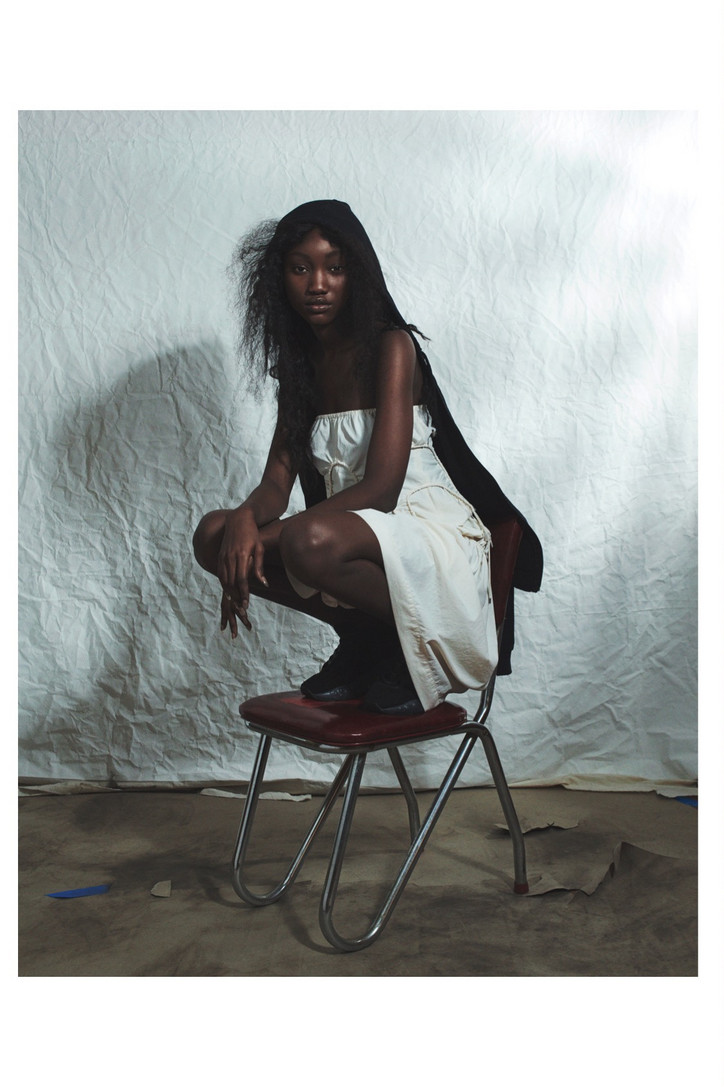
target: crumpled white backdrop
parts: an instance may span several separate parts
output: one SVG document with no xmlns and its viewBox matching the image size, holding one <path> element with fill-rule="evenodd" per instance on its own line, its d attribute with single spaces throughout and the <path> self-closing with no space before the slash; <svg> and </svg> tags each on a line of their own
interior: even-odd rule
<svg viewBox="0 0 724 1087">
<path fill-rule="evenodd" d="M 238 717 L 238 701 L 255 693 L 295 686 L 330 653 L 334 635 L 309 619 L 256 604 L 253 633 L 232 644 L 218 632 L 218 591 L 192 560 L 190 533 L 204 510 L 240 502 L 259 478 L 274 418 L 272 388 L 261 406 L 245 397 L 233 352 L 234 326 L 225 271 L 236 239 L 261 218 L 275 218 L 304 200 L 333 196 L 349 202 L 369 231 L 399 307 L 431 338 L 428 354 L 468 442 L 539 533 L 547 560 L 540 594 L 518 593 L 513 676 L 499 680 L 491 722 L 510 781 L 568 782 L 613 787 L 694 779 L 696 774 L 696 364 L 692 208 L 695 114 L 673 112 L 23 112 L 20 125 L 20 773 L 25 780 L 185 783 L 247 781 L 255 744 Z M 327 780 L 338 761 L 289 752 L 273 756 L 269 772 L 278 779 Z M 433 785 L 452 743 L 409 752 L 413 783 Z M 382 758 L 372 759 L 367 784 L 390 785 L 395 779 Z M 489 782 L 482 756 L 470 761 L 463 783 Z"/>
</svg>

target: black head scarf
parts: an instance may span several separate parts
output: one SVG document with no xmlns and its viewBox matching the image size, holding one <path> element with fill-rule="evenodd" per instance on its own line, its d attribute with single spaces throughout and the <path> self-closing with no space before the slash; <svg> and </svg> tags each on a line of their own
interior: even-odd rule
<svg viewBox="0 0 724 1087">
<path fill-rule="evenodd" d="M 399 312 L 387 288 L 379 259 L 364 228 L 347 203 L 336 200 L 318 200 L 305 203 L 292 210 L 279 221 L 277 229 L 302 223 L 319 226 L 354 241 L 358 247 L 366 252 L 374 279 L 382 297 L 385 301 L 395 322 L 405 327 L 406 323 Z"/>
<path fill-rule="evenodd" d="M 534 592 L 540 588 L 543 569 L 543 556 L 540 542 L 524 517 L 505 496 L 496 481 L 473 454 L 452 417 L 432 371 L 428 358 L 389 293 L 377 255 L 363 226 L 347 203 L 336 200 L 317 200 L 302 204 L 283 217 L 278 226 L 306 223 L 328 229 L 344 238 L 350 238 L 365 251 L 387 312 L 385 316 L 394 325 L 407 330 L 413 339 L 424 380 L 425 400 L 435 432 L 433 442 L 436 452 L 458 490 L 473 506 L 488 527 L 513 517 L 520 523 L 523 534 L 513 582 L 517 589 Z M 325 498 L 323 479 L 310 464 L 306 464 L 299 475 L 307 506 L 313 505 Z M 504 627 L 498 671 L 499 675 L 510 674 L 510 656 L 513 646 L 513 595 L 511 591 Z"/>
</svg>

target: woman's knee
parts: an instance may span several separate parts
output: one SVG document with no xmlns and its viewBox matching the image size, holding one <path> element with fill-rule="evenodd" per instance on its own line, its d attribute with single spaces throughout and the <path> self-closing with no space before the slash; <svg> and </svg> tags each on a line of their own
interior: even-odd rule
<svg viewBox="0 0 724 1087">
<path fill-rule="evenodd" d="M 203 568 L 215 574 L 219 548 L 226 524 L 226 510 L 213 510 L 202 517 L 193 535 L 193 549 L 196 560 Z"/>
<path fill-rule="evenodd" d="M 279 550 L 285 566 L 296 576 L 313 584 L 317 577 L 340 559 L 340 550 L 336 536 L 324 519 L 313 516 L 302 515 L 289 519 L 282 529 L 279 536 Z"/>
</svg>

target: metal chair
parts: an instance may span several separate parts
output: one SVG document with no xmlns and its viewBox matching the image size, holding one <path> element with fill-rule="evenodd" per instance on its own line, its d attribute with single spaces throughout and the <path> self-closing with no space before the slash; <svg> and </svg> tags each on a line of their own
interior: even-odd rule
<svg viewBox="0 0 724 1087">
<path fill-rule="evenodd" d="M 369 946 L 383 930 L 478 739 L 482 743 L 513 843 L 514 892 L 522 895 L 528 892 L 523 836 L 492 735 L 485 724 L 491 708 L 495 679 L 495 673 L 484 689 L 477 712 L 471 718 L 464 708 L 448 701 L 419 716 L 394 717 L 361 711 L 359 702 L 322 703 L 309 700 L 294 690 L 251 698 L 240 706 L 240 712 L 250 729 L 261 736 L 244 808 L 233 859 L 233 887 L 241 899 L 253 907 L 275 903 L 290 889 L 317 834 L 327 818 L 339 794 L 345 792 L 319 908 L 320 927 L 329 944 L 342 951 L 354 951 Z M 406 856 L 381 908 L 367 931 L 357 938 L 343 936 L 336 930 L 332 916 L 344 858 L 367 755 L 374 750 L 387 750 L 407 804 L 411 842 Z M 346 756 L 301 846 L 282 881 L 265 895 L 250 891 L 243 879 L 244 864 L 272 739 L 327 753 Z M 460 733 L 463 738 L 422 823 L 417 801 L 399 751 L 402 746 Z M 499 642 L 522 532 L 517 521 L 511 520 L 492 526 L 491 580 Z"/>
</svg>

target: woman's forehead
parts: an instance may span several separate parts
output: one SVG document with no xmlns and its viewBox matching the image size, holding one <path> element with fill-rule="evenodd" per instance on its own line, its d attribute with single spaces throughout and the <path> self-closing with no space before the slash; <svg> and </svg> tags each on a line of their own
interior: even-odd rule
<svg viewBox="0 0 724 1087">
<path fill-rule="evenodd" d="M 320 228 L 315 227 L 304 236 L 288 250 L 288 255 L 308 255 L 312 252 L 319 254 L 327 254 L 332 255 L 341 253 L 339 246 L 325 238 Z"/>
</svg>

